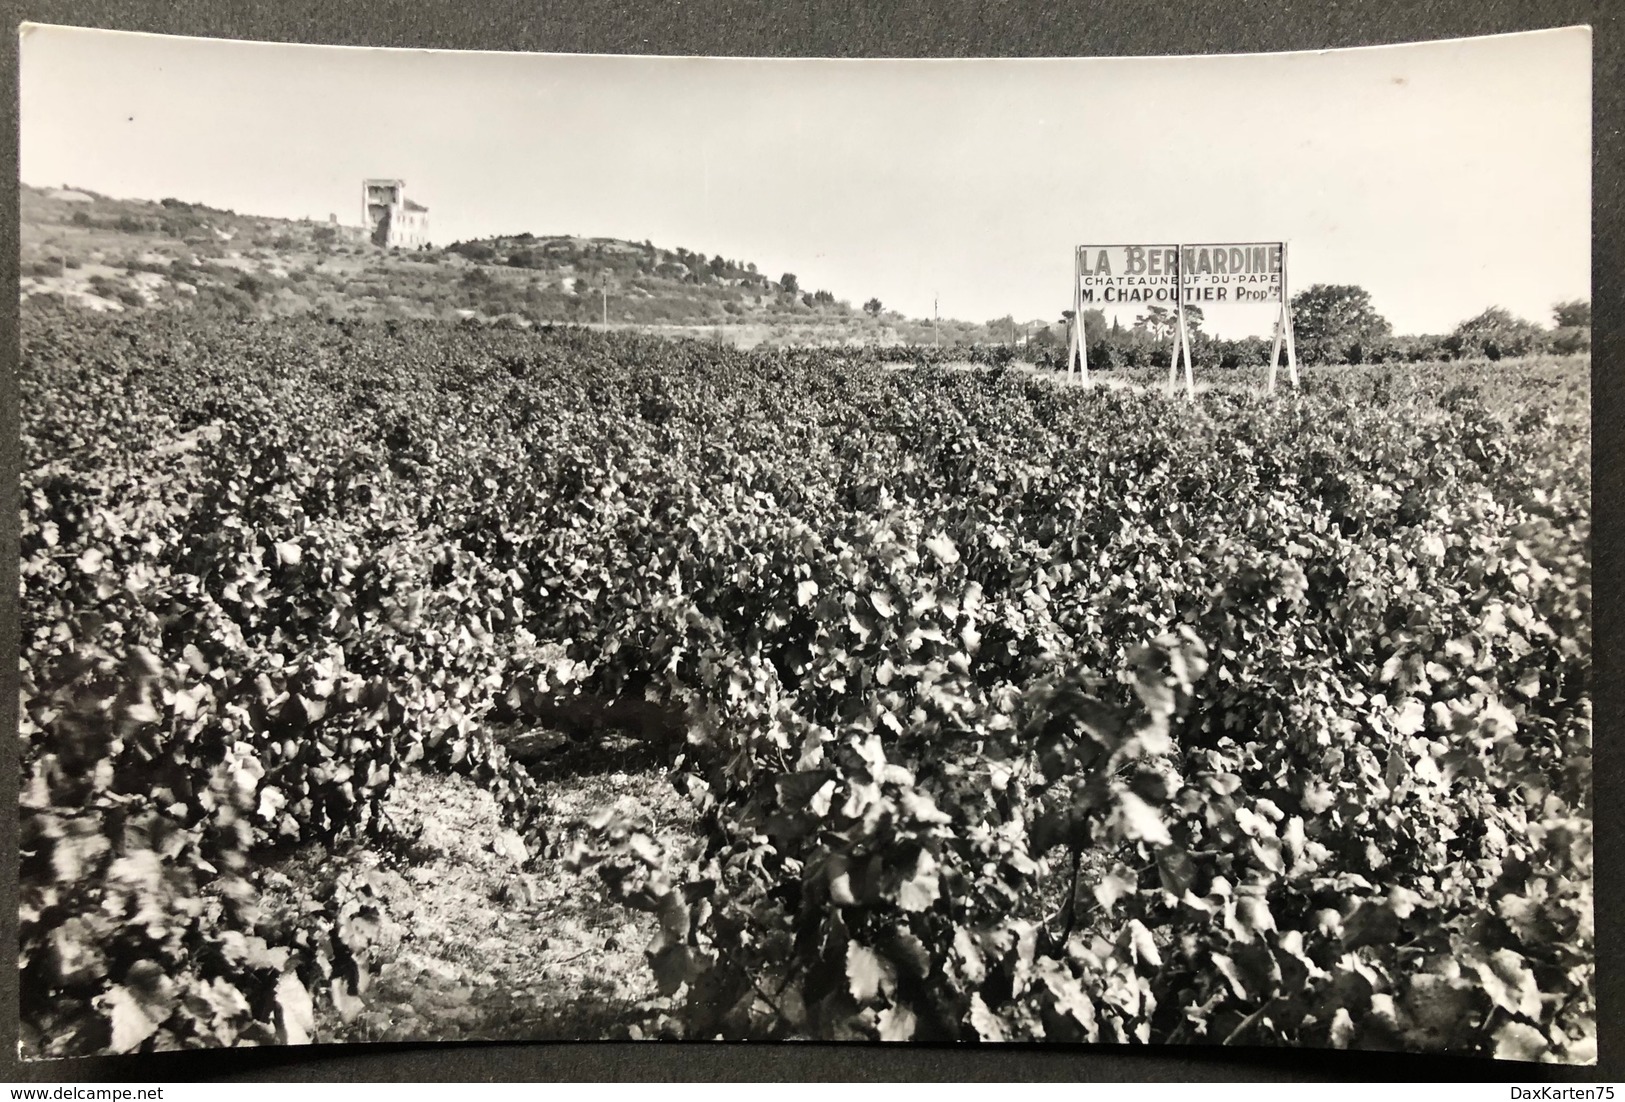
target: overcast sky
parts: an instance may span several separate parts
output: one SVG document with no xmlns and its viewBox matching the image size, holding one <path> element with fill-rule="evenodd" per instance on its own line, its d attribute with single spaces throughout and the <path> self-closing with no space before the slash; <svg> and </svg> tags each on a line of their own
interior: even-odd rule
<svg viewBox="0 0 1625 1102">
<path fill-rule="evenodd" d="M 1084 243 L 1288 240 L 1292 290 L 1318 282 L 1359 283 L 1400 332 L 1441 332 L 1493 303 L 1545 324 L 1553 301 L 1589 297 L 1591 34 L 1580 29 L 1396 47 L 1313 53 L 1178 58 L 944 61 L 775 60 L 494 54 L 272 45 L 32 27 L 21 47 L 21 178 L 30 185 L 77 185 L 122 198 L 179 198 L 256 214 L 360 221 L 360 180 L 367 175 L 405 178 L 408 196 L 430 207 L 430 236 L 439 243 L 507 232 L 615 236 L 755 262 L 772 279 L 787 271 L 856 304 L 872 296 L 905 313 L 966 318 L 1055 318 L 1070 302 L 1071 247 Z M 1267 307 L 1209 310 L 1209 330 L 1229 334 L 1267 329 Z"/>
</svg>

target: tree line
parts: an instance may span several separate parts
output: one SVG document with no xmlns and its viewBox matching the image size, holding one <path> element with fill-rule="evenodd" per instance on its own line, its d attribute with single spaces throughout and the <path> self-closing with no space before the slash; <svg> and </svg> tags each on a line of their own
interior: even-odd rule
<svg viewBox="0 0 1625 1102">
<path fill-rule="evenodd" d="M 1591 307 L 1587 300 L 1562 301 L 1552 306 L 1550 329 L 1517 316 L 1501 306 L 1491 306 L 1443 334 L 1399 335 L 1376 309 L 1368 291 L 1356 285 L 1315 284 L 1291 298 L 1296 354 L 1306 364 L 1349 364 L 1474 359 L 1500 360 L 1544 353 L 1571 354 L 1590 351 Z M 1090 366 L 1103 368 L 1167 365 L 1177 316 L 1172 307 L 1151 306 L 1130 325 L 1107 321 L 1102 310 L 1086 310 L 1082 319 Z M 1219 338 L 1203 331 L 1204 315 L 1198 306 L 1184 309 L 1195 363 L 1231 367 L 1267 363 L 1272 341 L 1266 337 Z M 1042 331 L 1036 342 L 1040 350 L 1046 345 L 1062 351 L 1073 312 L 1066 311 L 1059 330 Z"/>
</svg>

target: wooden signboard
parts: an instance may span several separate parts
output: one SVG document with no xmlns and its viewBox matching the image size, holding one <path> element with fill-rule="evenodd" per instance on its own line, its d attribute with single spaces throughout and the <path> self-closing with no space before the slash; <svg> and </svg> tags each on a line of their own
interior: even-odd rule
<svg viewBox="0 0 1625 1102">
<path fill-rule="evenodd" d="M 1187 398 L 1195 395 L 1186 307 L 1268 303 L 1279 303 L 1269 367 L 1268 389 L 1274 391 L 1279 356 L 1284 341 L 1289 376 L 1295 388 L 1299 382 L 1292 328 L 1284 241 L 1187 245 L 1083 245 L 1075 248 L 1072 317 L 1067 373 L 1071 379 L 1075 366 L 1084 384 L 1090 381 L 1083 321 L 1085 310 L 1094 306 L 1140 304 L 1172 306 L 1175 316 L 1169 380 L 1170 392 L 1176 387 L 1179 365 L 1183 362 Z"/>
<path fill-rule="evenodd" d="M 1084 310 L 1098 305 L 1125 304 L 1161 305 L 1173 309 L 1178 299 L 1178 248 L 1172 245 L 1087 245 L 1075 249 L 1072 330 L 1069 343 L 1068 376 L 1076 363 L 1085 384 L 1089 382 L 1086 341 L 1083 329 Z"/>
</svg>

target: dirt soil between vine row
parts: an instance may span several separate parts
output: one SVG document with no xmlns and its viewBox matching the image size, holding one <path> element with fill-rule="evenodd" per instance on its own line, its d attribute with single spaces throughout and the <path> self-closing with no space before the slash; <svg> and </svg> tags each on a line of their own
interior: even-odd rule
<svg viewBox="0 0 1625 1102">
<path fill-rule="evenodd" d="M 464 777 L 404 769 L 385 804 L 399 841 L 360 844 L 335 852 L 308 846 L 267 868 L 267 896 L 296 906 L 344 871 L 371 872 L 387 903 L 387 922 L 363 1008 L 347 1022 L 326 999 L 318 1006 L 317 1041 L 366 1042 L 456 1040 L 616 1039 L 639 1036 L 636 1024 L 665 1008 L 642 952 L 656 930 L 653 918 L 609 902 L 593 874 L 573 874 L 558 857 L 542 855 L 530 872 L 520 870 L 526 855 L 517 835 L 505 828 L 495 798 Z M 696 841 L 691 811 L 647 749 L 629 741 L 573 749 L 534 769 L 549 806 L 549 837 L 564 838 L 572 825 L 612 805 L 624 813 L 653 819 L 656 837 L 669 848 L 682 848 Z"/>
</svg>

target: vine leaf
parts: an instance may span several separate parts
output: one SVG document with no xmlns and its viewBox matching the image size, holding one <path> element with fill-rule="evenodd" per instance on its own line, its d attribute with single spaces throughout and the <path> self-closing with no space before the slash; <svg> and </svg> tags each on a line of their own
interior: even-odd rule
<svg viewBox="0 0 1625 1102">
<path fill-rule="evenodd" d="M 970 1016 L 970 1023 L 982 1041 L 1001 1042 L 1008 1038 L 1002 1019 L 990 1009 L 979 992 L 972 996 Z"/>
<path fill-rule="evenodd" d="M 112 1049 L 118 1053 L 131 1053 L 158 1031 L 162 1021 L 155 1007 L 140 995 L 123 985 L 112 985 L 101 999 L 112 1025 Z"/>
<path fill-rule="evenodd" d="M 897 892 L 897 903 L 904 911 L 915 912 L 925 911 L 939 897 L 940 887 L 936 861 L 927 850 L 920 849 L 912 874 L 899 885 Z"/>
<path fill-rule="evenodd" d="M 851 994 L 861 1004 L 871 1002 L 882 994 L 889 994 L 895 987 L 896 975 L 892 965 L 872 949 L 855 942 L 849 942 L 846 955 L 846 968 Z"/>
<path fill-rule="evenodd" d="M 881 1011 L 877 1019 L 879 1036 L 882 1041 L 893 1042 L 909 1041 L 913 1036 L 917 1025 L 916 1016 L 908 1007 L 898 1004 Z"/>
<path fill-rule="evenodd" d="M 1512 1021 L 1503 1024 L 1494 1035 L 1495 1042 L 1494 1057 L 1499 1059 L 1537 1062 L 1551 1050 L 1547 1039 L 1535 1028 L 1522 1022 Z"/>
<path fill-rule="evenodd" d="M 1131 840 L 1139 840 L 1155 845 L 1172 845 L 1172 837 L 1158 812 L 1138 796 L 1125 790 L 1117 793 L 1119 819 L 1124 836 Z"/>
<path fill-rule="evenodd" d="M 1337 1049 L 1348 1049 L 1355 1039 L 1357 1034 L 1355 1025 L 1349 1012 L 1346 1007 L 1339 1007 L 1333 1016 L 1329 1031 L 1329 1040 L 1332 1046 Z"/>
<path fill-rule="evenodd" d="M 1126 866 L 1118 865 L 1102 877 L 1093 889 L 1094 898 L 1109 912 L 1115 905 L 1119 899 L 1136 891 L 1137 885 L 1133 873 Z"/>
</svg>

